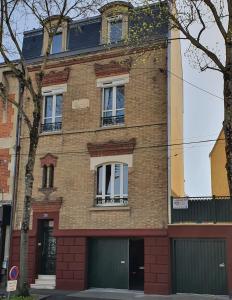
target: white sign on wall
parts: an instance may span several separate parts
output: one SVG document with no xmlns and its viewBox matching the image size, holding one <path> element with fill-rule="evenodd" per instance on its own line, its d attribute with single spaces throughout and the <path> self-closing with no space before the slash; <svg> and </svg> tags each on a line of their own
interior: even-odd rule
<svg viewBox="0 0 232 300">
<path fill-rule="evenodd" d="M 188 209 L 188 199 L 180 199 L 182 200 L 177 199 L 173 199 L 173 209 Z"/>
</svg>

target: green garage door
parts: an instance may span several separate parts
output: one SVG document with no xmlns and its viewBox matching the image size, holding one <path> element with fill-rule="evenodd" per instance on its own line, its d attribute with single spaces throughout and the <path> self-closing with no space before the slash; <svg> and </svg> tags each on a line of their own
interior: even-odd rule
<svg viewBox="0 0 232 300">
<path fill-rule="evenodd" d="M 220 239 L 174 239 L 172 244 L 173 262 L 172 260 L 173 289 L 175 293 L 189 293 L 208 294 L 223 295 L 227 294 L 227 281 L 225 241 Z"/>
<path fill-rule="evenodd" d="M 129 239 L 109 238 L 93 238 L 89 240 L 88 251 L 89 251 L 88 260 L 88 287 L 107 288 L 111 288 L 128 289 L 129 283 L 129 262 Z"/>
</svg>

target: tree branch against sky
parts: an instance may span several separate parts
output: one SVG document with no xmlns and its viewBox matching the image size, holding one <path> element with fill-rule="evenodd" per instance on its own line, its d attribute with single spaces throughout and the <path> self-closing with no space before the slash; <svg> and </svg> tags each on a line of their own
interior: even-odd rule
<svg viewBox="0 0 232 300">
<path fill-rule="evenodd" d="M 229 0 L 179 0 L 177 1 L 169 1 L 169 9 L 162 5 L 162 1 L 160 1 L 160 7 L 162 12 L 163 18 L 167 17 L 170 22 L 170 29 L 176 29 L 180 31 L 182 36 L 188 40 L 192 47 L 189 48 L 190 56 L 195 57 L 195 63 L 201 71 L 211 70 L 219 72 L 223 75 L 224 89 L 224 117 L 223 126 L 225 137 L 225 147 L 227 163 L 226 164 L 228 183 L 230 194 L 232 197 L 232 2 Z M 220 41 L 209 44 L 206 37 L 208 32 L 213 26 L 220 35 Z M 150 4 L 155 1 L 148 1 Z"/>
<path fill-rule="evenodd" d="M 0 54 L 7 70 L 4 74 L 5 79 L 0 84 L 0 99 L 3 103 L 8 102 L 17 108 L 27 126 L 29 138 L 28 155 L 26 159 L 24 186 L 24 203 L 21 229 L 20 250 L 20 268 L 19 295 L 25 296 L 29 295 L 28 275 L 28 264 L 27 260 L 28 254 L 28 234 L 29 230 L 31 206 L 33 185 L 34 179 L 33 175 L 37 148 L 39 140 L 39 132 L 42 109 L 42 103 L 43 99 L 42 92 L 42 84 L 51 49 L 52 42 L 53 38 L 65 17 L 74 18 L 85 17 L 92 13 L 99 5 L 100 0 L 30 0 L 23 1 L 0 0 Z M 21 49 L 22 41 L 22 24 L 28 25 L 27 23 L 29 19 L 37 25 L 44 28 L 48 35 L 48 41 L 47 46 L 41 59 L 40 68 L 36 82 L 32 78 Z M 20 95 L 19 99 L 23 99 L 24 95 L 27 94 L 27 98 L 31 102 L 33 109 L 32 114 L 28 114 L 23 105 L 12 99 L 9 94 L 9 88 L 7 84 L 7 76 L 14 76 L 18 82 L 19 86 Z M 58 15 L 56 22 L 50 20 L 52 15 Z"/>
</svg>

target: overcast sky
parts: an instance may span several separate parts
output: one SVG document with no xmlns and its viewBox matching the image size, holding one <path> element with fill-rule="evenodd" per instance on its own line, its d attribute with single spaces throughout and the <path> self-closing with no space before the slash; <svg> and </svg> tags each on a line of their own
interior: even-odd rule
<svg viewBox="0 0 232 300">
<path fill-rule="evenodd" d="M 184 142 L 212 139 L 216 139 L 217 138 L 222 127 L 223 115 L 223 101 L 198 89 L 195 88 L 184 82 Z M 205 143 L 185 146 L 185 191 L 188 196 L 198 196 L 211 195 L 211 186 L 210 165 L 209 154 L 215 142 Z M 213 71 L 200 72 L 191 67 L 189 59 L 183 55 L 183 75 L 184 79 L 218 96 L 223 97 L 223 84 L 222 77 L 219 72 Z M 208 35 L 209 41 L 215 41 L 216 30 L 212 30 Z M 184 54 L 186 48 L 186 44 L 182 42 L 182 53 Z"/>
</svg>

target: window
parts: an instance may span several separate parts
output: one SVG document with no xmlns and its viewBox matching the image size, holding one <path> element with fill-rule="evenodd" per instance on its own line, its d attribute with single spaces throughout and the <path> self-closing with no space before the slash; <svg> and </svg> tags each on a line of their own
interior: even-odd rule
<svg viewBox="0 0 232 300">
<path fill-rule="evenodd" d="M 116 43 L 122 40 L 122 23 L 123 25 L 122 19 L 121 17 L 117 17 L 108 20 L 108 42 L 111 43 Z"/>
<path fill-rule="evenodd" d="M 48 166 L 46 165 L 43 166 L 43 170 L 42 183 L 42 188 L 53 188 L 54 186 L 54 164 L 53 166 L 52 164 Z"/>
<path fill-rule="evenodd" d="M 97 186 L 96 205 L 107 205 L 111 206 L 122 205 L 128 205 L 128 165 L 120 163 L 113 163 L 111 164 L 106 164 L 102 165 L 97 168 Z"/>
<path fill-rule="evenodd" d="M 124 123 L 124 86 L 111 86 L 113 87 L 109 87 L 103 88 L 102 99 L 103 97 L 102 104 L 102 126 L 106 126 L 119 124 Z"/>
<path fill-rule="evenodd" d="M 62 126 L 62 109 L 63 97 L 62 93 L 57 95 L 48 95 L 44 97 L 44 106 L 43 119 L 43 123 L 41 126 L 41 132 L 48 132 L 61 130 Z"/>
<path fill-rule="evenodd" d="M 59 53 L 62 52 L 62 32 L 58 32 L 58 33 L 54 35 L 51 48 L 51 54 Z"/>
</svg>

